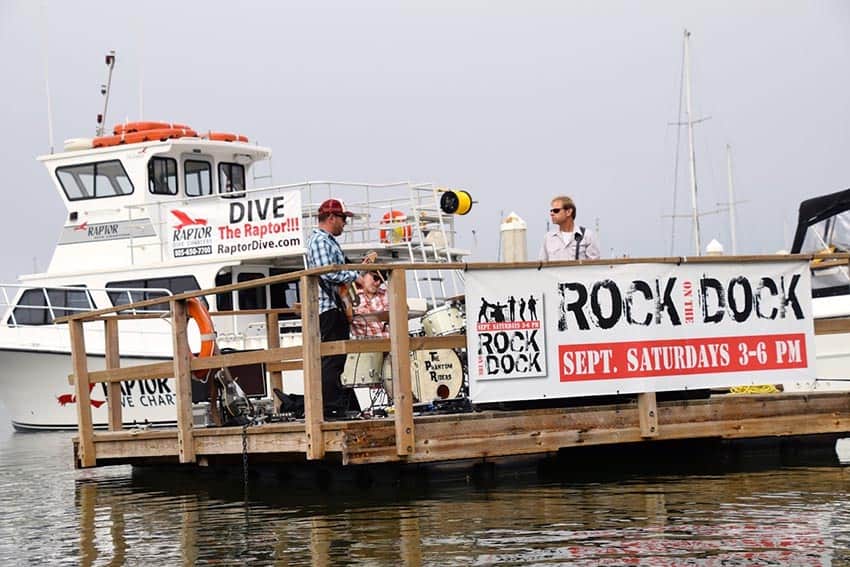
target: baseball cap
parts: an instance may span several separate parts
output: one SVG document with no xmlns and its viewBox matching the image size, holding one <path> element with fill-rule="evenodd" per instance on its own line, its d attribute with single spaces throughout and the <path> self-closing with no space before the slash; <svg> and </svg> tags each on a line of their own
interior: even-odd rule
<svg viewBox="0 0 850 567">
<path fill-rule="evenodd" d="M 334 199 L 327 199 L 318 208 L 318 215 L 327 214 L 334 214 L 343 215 L 347 217 L 353 217 L 355 213 L 345 210 L 345 207 L 341 200 Z"/>
</svg>

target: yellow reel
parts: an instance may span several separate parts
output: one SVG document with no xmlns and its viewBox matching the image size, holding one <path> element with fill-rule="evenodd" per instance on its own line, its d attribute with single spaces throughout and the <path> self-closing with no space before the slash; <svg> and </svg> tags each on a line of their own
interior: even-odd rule
<svg viewBox="0 0 850 567">
<path fill-rule="evenodd" d="M 471 210 L 472 202 L 471 196 L 468 192 L 461 190 L 447 190 L 442 194 L 440 201 L 440 208 L 444 213 L 451 214 L 465 215 Z"/>
</svg>

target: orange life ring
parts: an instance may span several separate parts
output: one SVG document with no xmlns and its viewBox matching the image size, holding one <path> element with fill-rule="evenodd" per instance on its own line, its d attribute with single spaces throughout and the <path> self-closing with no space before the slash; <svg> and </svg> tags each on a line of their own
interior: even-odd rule
<svg viewBox="0 0 850 567">
<path fill-rule="evenodd" d="M 379 230 L 379 238 L 382 243 L 396 243 L 404 241 L 410 241 L 412 236 L 412 230 L 411 226 L 407 221 L 407 216 L 404 212 L 396 210 L 392 210 L 383 215 L 380 225 L 397 225 L 393 228 Z"/>
<path fill-rule="evenodd" d="M 191 129 L 173 128 L 158 129 L 124 133 L 117 135 L 94 138 L 92 145 L 93 148 L 116 146 L 117 145 L 139 143 L 149 141 L 163 141 L 169 139 L 188 137 L 197 137 L 197 132 Z"/>
<path fill-rule="evenodd" d="M 204 358 L 214 355 L 216 345 L 215 338 L 215 331 L 210 314 L 202 302 L 197 298 L 194 297 L 187 300 L 187 312 L 190 318 L 195 321 L 199 329 L 201 336 L 201 348 L 199 354 L 192 356 L 196 358 Z M 194 370 L 193 375 L 202 381 L 208 374 L 208 370 Z"/>
<path fill-rule="evenodd" d="M 154 122 L 150 121 L 144 122 L 140 121 L 138 122 L 131 122 L 116 124 L 113 129 L 113 134 L 117 135 L 148 130 L 167 129 L 184 129 L 188 130 L 192 128 L 187 125 L 173 123 L 159 122 Z"/>
<path fill-rule="evenodd" d="M 241 142 L 249 142 L 247 136 L 230 133 L 220 132 L 210 132 L 201 137 L 203 137 L 213 141 L 223 141 L 232 142 L 236 141 Z"/>
</svg>

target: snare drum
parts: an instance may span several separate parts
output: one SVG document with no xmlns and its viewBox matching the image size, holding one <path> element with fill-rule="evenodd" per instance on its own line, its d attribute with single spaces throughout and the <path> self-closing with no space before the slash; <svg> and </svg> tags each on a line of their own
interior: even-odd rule
<svg viewBox="0 0 850 567">
<path fill-rule="evenodd" d="M 447 399 L 457 397 L 463 384 L 463 371 L 461 361 L 453 349 L 437 349 L 435 350 L 414 351 L 410 355 L 412 391 L 415 402 L 426 402 L 438 399 Z M 393 398 L 393 376 L 390 355 L 384 359 L 383 370 L 383 383 L 389 397 Z"/>
<path fill-rule="evenodd" d="M 345 365 L 340 378 L 342 385 L 346 387 L 355 387 L 379 384 L 382 382 L 382 368 L 384 356 L 384 352 L 365 352 L 363 353 L 351 353 L 347 355 Z"/>
<path fill-rule="evenodd" d="M 426 336 L 441 336 L 453 334 L 460 332 L 464 329 L 465 324 L 464 317 L 460 310 L 455 306 L 451 304 L 446 304 L 429 311 L 421 318 L 423 331 Z"/>
</svg>

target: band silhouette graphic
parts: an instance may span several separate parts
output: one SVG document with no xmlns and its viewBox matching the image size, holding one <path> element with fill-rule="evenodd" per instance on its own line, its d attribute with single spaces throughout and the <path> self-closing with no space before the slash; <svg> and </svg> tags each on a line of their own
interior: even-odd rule
<svg viewBox="0 0 850 567">
<path fill-rule="evenodd" d="M 513 295 L 509 296 L 504 303 L 497 301 L 494 303 L 488 302 L 486 298 L 481 297 L 481 305 L 478 315 L 478 323 L 494 322 L 499 323 L 518 321 L 539 321 L 536 309 L 539 301 L 533 294 L 526 297 L 519 297 L 519 299 Z M 516 309 L 517 305 L 519 306 L 518 314 Z M 507 317 L 504 313 L 507 308 Z M 528 317 L 526 319 L 526 310 Z"/>
</svg>

